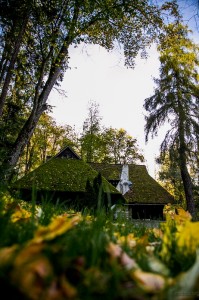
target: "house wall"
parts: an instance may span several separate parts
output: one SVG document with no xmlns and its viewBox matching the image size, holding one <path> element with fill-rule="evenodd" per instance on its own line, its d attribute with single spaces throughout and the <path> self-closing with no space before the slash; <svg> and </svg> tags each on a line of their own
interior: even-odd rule
<svg viewBox="0 0 199 300">
<path fill-rule="evenodd" d="M 164 220 L 163 213 L 164 204 L 133 204 L 135 205 L 131 205 L 127 208 L 130 210 L 130 214 L 133 220 L 134 219 L 147 219 L 160 220 Z"/>
</svg>

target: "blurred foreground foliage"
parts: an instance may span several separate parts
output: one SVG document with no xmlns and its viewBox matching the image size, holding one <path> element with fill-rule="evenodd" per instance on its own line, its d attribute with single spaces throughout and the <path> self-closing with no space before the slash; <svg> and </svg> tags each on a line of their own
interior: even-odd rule
<svg viewBox="0 0 199 300">
<path fill-rule="evenodd" d="M 102 208 L 94 217 L 87 212 L 65 211 L 59 207 L 51 206 L 49 203 L 38 208 L 34 203 L 28 204 L 12 198 L 7 194 L 2 192 L 0 206 L 0 281 L 1 291 L 8 299 L 53 300 L 72 299 L 76 300 L 103 299 L 172 299 L 198 299 L 199 293 L 199 222 L 193 222 L 189 213 L 178 206 L 166 205 L 164 209 L 165 221 L 155 228 L 139 226 L 119 215 L 115 220 L 114 214 L 105 212 Z"/>
</svg>

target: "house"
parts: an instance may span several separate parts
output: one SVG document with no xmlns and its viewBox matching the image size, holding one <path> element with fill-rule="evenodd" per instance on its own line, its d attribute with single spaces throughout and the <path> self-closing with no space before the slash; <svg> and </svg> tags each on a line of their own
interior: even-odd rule
<svg viewBox="0 0 199 300">
<path fill-rule="evenodd" d="M 48 196 L 54 201 L 60 200 L 70 203 L 77 202 L 80 206 L 87 206 L 88 190 L 88 180 L 91 184 L 100 173 L 102 177 L 102 186 L 103 192 L 106 196 L 106 203 L 113 205 L 122 203 L 127 209 L 130 216 L 135 219 L 139 218 L 144 219 L 163 219 L 163 208 L 165 204 L 174 202 L 173 197 L 156 181 L 149 175 L 145 165 L 141 165 L 131 164 L 127 165 L 115 164 L 93 163 L 85 163 L 70 147 L 66 147 L 55 156 L 46 161 L 47 162 L 17 181 L 13 184 L 13 188 L 19 191 L 22 199 L 30 201 L 32 194 L 32 190 L 36 190 L 38 200 Z"/>
<path fill-rule="evenodd" d="M 131 164 L 127 165 L 115 164 L 103 164 L 91 163 L 90 165 L 97 171 L 101 173 L 107 180 L 119 189 L 122 193 L 125 200 L 125 205 L 129 212 L 130 217 L 134 219 L 163 219 L 163 209 L 166 204 L 170 203 L 174 203 L 174 199 L 172 195 L 166 190 L 154 179 L 150 176 L 145 165 L 141 165 Z M 120 183 L 122 186 L 119 187 Z"/>
<path fill-rule="evenodd" d="M 31 201 L 33 194 L 36 194 L 37 201 L 40 202 L 44 199 L 49 199 L 53 202 L 65 202 L 69 205 L 77 206 L 79 209 L 88 205 L 87 201 L 90 192 L 88 182 L 92 185 L 94 180 L 99 174 L 97 170 L 93 169 L 90 165 L 86 163 L 75 153 L 71 147 L 66 147 L 53 157 L 49 158 L 45 163 L 12 184 L 12 191 L 18 194 L 20 198 L 27 201 Z M 111 205 L 126 202 L 120 192 L 102 176 L 102 189 L 105 199 L 107 205 L 109 201 Z"/>
</svg>

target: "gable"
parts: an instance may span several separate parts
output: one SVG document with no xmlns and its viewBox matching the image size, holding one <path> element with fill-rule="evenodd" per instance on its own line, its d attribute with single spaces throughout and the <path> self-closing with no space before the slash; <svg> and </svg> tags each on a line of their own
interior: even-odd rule
<svg viewBox="0 0 199 300">
<path fill-rule="evenodd" d="M 68 146 L 66 147 L 59 152 L 55 157 L 58 158 L 75 159 L 80 159 L 80 157 L 75 153 L 71 147 Z"/>
</svg>

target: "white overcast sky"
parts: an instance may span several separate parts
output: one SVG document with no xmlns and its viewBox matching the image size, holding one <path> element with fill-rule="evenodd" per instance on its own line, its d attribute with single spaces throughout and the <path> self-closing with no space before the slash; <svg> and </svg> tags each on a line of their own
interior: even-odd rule
<svg viewBox="0 0 199 300">
<path fill-rule="evenodd" d="M 77 48 L 70 47 L 70 61 L 69 63 L 70 69 L 66 71 L 61 88 L 66 92 L 67 97 L 60 96 L 57 92 L 53 91 L 49 98 L 49 104 L 53 105 L 53 110 L 52 117 L 56 119 L 57 124 L 67 124 L 75 127 L 77 131 L 82 131 L 82 125 L 88 114 L 89 101 L 93 101 L 99 104 L 99 111 L 102 118 L 101 125 L 106 127 L 121 128 L 125 129 L 132 137 L 137 139 L 138 145 L 141 150 L 146 160 L 145 164 L 150 175 L 155 178 L 158 166 L 155 163 L 155 157 L 159 155 L 159 148 L 165 133 L 165 128 L 160 128 L 158 137 L 149 140 L 147 144 L 145 142 L 144 125 L 145 125 L 143 104 L 145 99 L 153 94 L 154 84 L 153 77 L 158 77 L 159 73 L 159 61 L 155 45 L 149 51 L 149 56 L 147 60 L 138 57 L 136 60 L 136 65 L 134 69 L 128 69 L 125 67 L 122 55 L 116 50 L 109 52 L 96 45 L 86 46 L 81 45 Z M 195 22 L 192 22 L 195 35 L 196 41 L 199 35 L 195 27 Z"/>
</svg>

